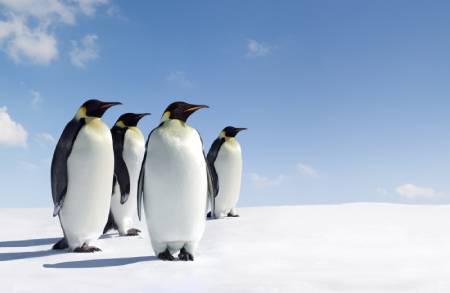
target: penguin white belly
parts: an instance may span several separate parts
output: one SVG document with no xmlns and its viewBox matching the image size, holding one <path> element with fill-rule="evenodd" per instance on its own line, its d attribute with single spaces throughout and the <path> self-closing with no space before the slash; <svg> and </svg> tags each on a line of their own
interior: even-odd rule
<svg viewBox="0 0 450 293">
<path fill-rule="evenodd" d="M 145 167 L 144 205 L 148 229 L 150 234 L 153 248 L 156 254 L 163 252 L 167 247 L 172 253 L 184 247 L 188 252 L 193 253 L 203 234 L 206 222 L 207 184 L 206 162 L 204 157 L 202 144 L 198 133 L 188 125 L 183 126 L 177 121 L 169 121 L 163 126 L 155 130 L 150 138 Z"/>
<path fill-rule="evenodd" d="M 139 175 L 142 164 L 142 162 L 145 152 L 145 140 L 139 129 L 129 128 L 125 134 L 123 150 L 123 157 L 129 173 L 130 179 L 130 192 L 128 200 L 123 204 L 120 203 L 120 190 L 118 184 L 116 183 L 113 196 L 112 195 L 111 209 L 114 219 L 118 227 L 119 232 L 121 235 L 125 235 L 129 229 L 134 228 L 133 225 L 137 219 L 137 192 Z"/>
<path fill-rule="evenodd" d="M 99 119 L 95 119 L 84 126 L 80 131 L 75 141 L 67 163 L 68 173 L 68 187 L 64 202 L 59 215 L 64 232 L 70 248 L 73 249 L 81 246 L 99 238 L 107 221 L 110 205 L 114 163 L 114 159 L 111 134 L 107 126 Z"/>
<path fill-rule="evenodd" d="M 219 151 L 214 164 L 218 176 L 219 186 L 219 192 L 215 199 L 215 216 L 219 218 L 226 217 L 235 207 L 239 198 L 242 173 L 242 158 L 240 145 L 234 138 L 232 141 L 224 142 Z"/>
</svg>

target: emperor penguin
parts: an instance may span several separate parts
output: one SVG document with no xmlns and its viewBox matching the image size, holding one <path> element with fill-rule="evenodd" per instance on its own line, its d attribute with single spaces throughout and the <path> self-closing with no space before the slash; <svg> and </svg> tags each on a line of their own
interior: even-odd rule
<svg viewBox="0 0 450 293">
<path fill-rule="evenodd" d="M 148 230 L 155 255 L 162 260 L 172 261 L 176 258 L 172 254 L 179 251 L 178 258 L 184 261 L 192 261 L 198 244 L 203 235 L 206 221 L 206 213 L 208 197 L 212 182 L 210 178 L 202 141 L 198 131 L 186 123 L 189 116 L 197 110 L 209 107 L 204 105 L 195 105 L 182 102 L 174 102 L 167 107 L 162 116 L 160 125 L 150 132 L 146 146 L 146 152 L 140 173 L 138 191 L 138 215 L 141 220 L 141 202 L 143 202 Z"/>
<path fill-rule="evenodd" d="M 141 231 L 134 226 L 137 215 L 136 211 L 137 199 L 137 189 L 139 176 L 145 151 L 145 139 L 141 131 L 137 126 L 138 122 L 144 117 L 151 114 L 147 113 L 136 114 L 132 112 L 121 115 L 111 130 L 113 142 L 115 162 L 114 172 L 115 174 L 113 186 L 113 193 L 111 201 L 111 209 L 107 224 L 104 230 L 104 233 L 113 228 L 118 230 L 121 236 L 137 236 Z M 126 199 L 121 196 L 127 194 L 119 184 L 116 178 L 120 176 L 129 176 L 130 185 L 128 189 L 131 195 Z M 120 173 L 127 173 L 123 175 Z"/>
<path fill-rule="evenodd" d="M 51 166 L 51 185 L 54 208 L 53 216 L 58 215 L 64 235 L 64 238 L 54 245 L 53 249 L 61 249 L 69 247 L 70 252 L 92 252 L 101 250 L 94 246 L 90 246 L 91 242 L 96 240 L 101 236 L 107 220 L 110 207 L 114 169 L 114 156 L 112 138 L 110 129 L 101 119 L 106 110 L 115 105 L 122 104 L 117 102 L 104 102 L 93 99 L 87 101 L 80 107 L 75 116 L 65 127 L 55 149 Z M 129 178 L 121 176 L 116 179 L 125 186 Z"/>
<path fill-rule="evenodd" d="M 242 173 L 242 156 L 240 144 L 235 137 L 241 131 L 246 130 L 246 128 L 237 128 L 229 126 L 221 131 L 219 136 L 213 143 L 207 155 L 207 160 L 212 180 L 218 185 L 218 189 L 215 189 L 212 197 L 211 212 L 207 215 L 212 218 L 239 217 L 235 208 L 239 198 Z"/>
</svg>

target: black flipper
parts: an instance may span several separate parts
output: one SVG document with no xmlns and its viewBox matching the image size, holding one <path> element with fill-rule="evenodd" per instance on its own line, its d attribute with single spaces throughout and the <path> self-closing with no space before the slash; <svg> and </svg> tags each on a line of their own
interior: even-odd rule
<svg viewBox="0 0 450 293">
<path fill-rule="evenodd" d="M 209 198 L 211 202 L 211 207 L 212 215 L 215 208 L 215 195 L 216 197 L 219 189 L 219 188 L 217 175 L 215 171 L 215 169 L 213 169 L 214 175 L 215 173 L 215 178 L 211 171 L 213 171 L 212 170 L 209 165 L 207 158 L 204 151 L 204 146 L 202 138 L 198 131 L 197 130 L 197 134 L 198 134 L 202 144 L 202 149 L 205 160 L 206 165 L 207 181 L 208 185 L 207 198 Z M 214 214 L 213 218 L 215 218 Z"/>
<path fill-rule="evenodd" d="M 162 122 L 159 126 L 153 129 L 148 136 L 146 144 L 146 147 L 144 157 L 142 163 L 138 182 L 137 197 L 137 204 L 138 216 L 139 220 L 141 220 L 142 212 L 142 203 L 144 195 L 145 165 L 147 157 L 148 150 L 148 146 L 150 139 L 151 136 L 155 130 L 162 126 L 164 122 Z"/>
<path fill-rule="evenodd" d="M 214 197 L 218 196 L 219 186 L 219 181 L 217 173 L 214 164 L 220 149 L 225 140 L 224 138 L 217 138 L 212 144 L 207 156 L 207 161 L 210 172 L 212 182 L 213 192 Z"/>
<path fill-rule="evenodd" d="M 125 162 L 123 158 L 123 147 L 125 135 L 127 128 L 122 128 L 115 125 L 111 130 L 112 137 L 113 141 L 114 153 L 114 170 L 115 178 L 119 184 L 121 195 L 121 199 L 120 201 L 123 205 L 127 200 L 129 196 L 130 190 L 130 179 L 128 170 Z"/>
<path fill-rule="evenodd" d="M 118 227 L 115 221 L 111 211 L 109 213 L 107 224 L 106 223 L 105 227 L 103 231 L 103 234 L 107 233 L 110 230 L 118 230 Z"/>
<path fill-rule="evenodd" d="M 83 118 L 79 120 L 74 118 L 66 125 L 54 151 L 51 167 L 51 181 L 52 197 L 54 205 L 54 209 L 53 216 L 58 215 L 61 208 L 62 207 L 67 190 L 68 184 L 68 178 L 67 161 L 73 147 L 74 142 L 80 130 L 85 123 Z"/>
</svg>

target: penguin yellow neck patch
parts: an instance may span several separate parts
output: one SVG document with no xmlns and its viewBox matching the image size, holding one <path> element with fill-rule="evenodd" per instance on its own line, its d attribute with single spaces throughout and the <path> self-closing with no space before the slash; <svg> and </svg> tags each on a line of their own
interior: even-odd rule
<svg viewBox="0 0 450 293">
<path fill-rule="evenodd" d="M 166 111 L 163 115 L 161 119 L 161 122 L 164 122 L 170 119 L 171 114 L 170 111 Z"/>
<path fill-rule="evenodd" d="M 116 122 L 116 125 L 121 128 L 126 128 L 126 126 L 124 122 L 120 120 L 121 121 Z"/>
<path fill-rule="evenodd" d="M 76 114 L 76 116 L 75 116 L 77 120 L 79 120 L 83 118 L 86 118 L 87 116 L 87 111 L 86 106 L 85 108 L 84 106 L 80 108 Z"/>
</svg>

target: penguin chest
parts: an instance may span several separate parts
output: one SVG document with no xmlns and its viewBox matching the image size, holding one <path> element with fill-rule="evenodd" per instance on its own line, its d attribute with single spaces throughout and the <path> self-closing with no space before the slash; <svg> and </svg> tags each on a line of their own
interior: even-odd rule
<svg viewBox="0 0 450 293">
<path fill-rule="evenodd" d="M 178 126 L 184 128 L 173 129 L 162 127 L 158 129 L 151 135 L 148 147 L 145 174 L 145 193 L 144 202 L 150 234 L 153 240 L 165 242 L 176 241 L 198 241 L 202 236 L 205 224 L 205 215 L 207 199 L 207 182 L 206 165 L 201 141 L 197 131 L 187 126 Z"/>
<path fill-rule="evenodd" d="M 97 119 L 86 124 L 80 131 L 74 143 L 72 151 L 68 159 L 67 167 L 68 169 L 68 187 L 64 203 L 60 213 L 61 222 L 70 242 L 71 238 L 96 238 L 101 235 L 101 231 L 106 222 L 110 204 L 114 162 L 113 148 L 111 135 L 109 129 L 104 123 Z"/>
<path fill-rule="evenodd" d="M 114 189 L 114 194 L 112 198 L 111 208 L 116 222 L 120 228 L 124 231 L 130 229 L 135 219 L 136 214 L 137 196 L 137 188 L 140 170 L 145 152 L 145 140 L 142 134 L 127 129 L 124 139 L 123 151 L 122 155 L 128 170 L 130 178 L 130 194 L 128 200 L 123 204 L 120 203 L 120 190 L 118 187 Z"/>
<path fill-rule="evenodd" d="M 216 206 L 216 214 L 228 214 L 232 208 L 234 208 L 239 198 L 240 189 L 242 173 L 242 158 L 240 144 L 236 141 L 228 141 L 223 143 L 219 151 L 214 165 L 219 179 L 219 192 L 216 198 L 215 206 Z"/>
</svg>

